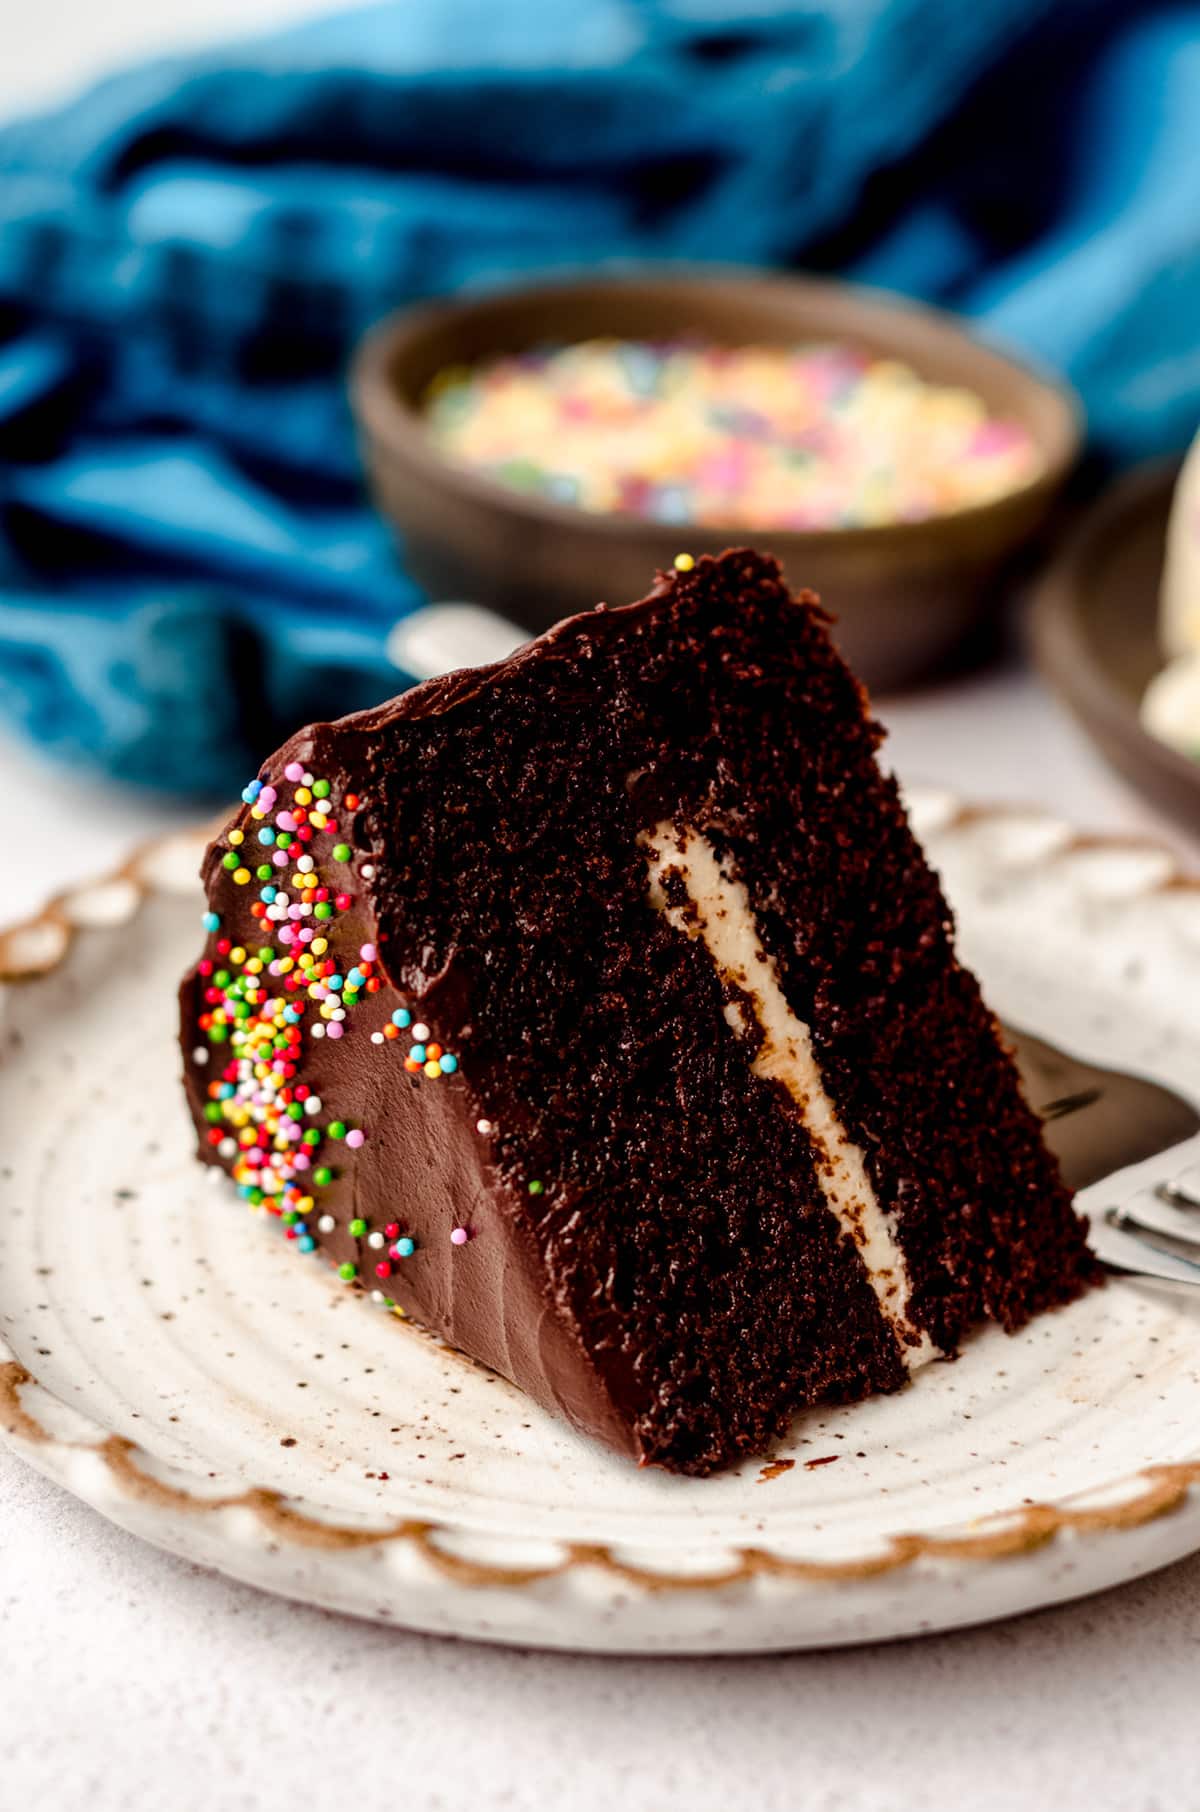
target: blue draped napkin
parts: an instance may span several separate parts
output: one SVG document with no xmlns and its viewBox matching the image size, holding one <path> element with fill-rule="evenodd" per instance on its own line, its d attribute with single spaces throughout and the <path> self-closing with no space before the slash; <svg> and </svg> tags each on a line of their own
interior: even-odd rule
<svg viewBox="0 0 1200 1812">
<path fill-rule="evenodd" d="M 420 600 L 363 495 L 344 390 L 346 360 L 364 327 L 400 302 L 454 289 L 626 259 L 715 260 L 837 269 L 957 307 L 1023 350 L 1065 370 L 1084 393 L 1099 448 L 1120 459 L 1182 445 L 1200 415 L 1200 7 L 1138 0 L 834 0 L 828 5 L 700 0 L 405 0 L 119 75 L 58 112 L 0 130 L 0 708 L 60 756 L 160 787 L 226 789 L 301 719 L 352 709 L 397 687 L 383 647 L 387 628 Z"/>
</svg>

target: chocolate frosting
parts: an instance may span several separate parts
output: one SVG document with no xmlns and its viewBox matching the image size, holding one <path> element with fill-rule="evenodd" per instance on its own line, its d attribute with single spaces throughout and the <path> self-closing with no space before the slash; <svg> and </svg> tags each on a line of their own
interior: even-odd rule
<svg viewBox="0 0 1200 1812">
<path fill-rule="evenodd" d="M 371 1249 L 348 1228 L 361 1215 L 375 1228 L 396 1220 L 419 1241 L 420 1263 L 394 1267 L 384 1298 L 488 1367 L 516 1382 L 539 1404 L 624 1452 L 634 1452 L 632 1439 L 590 1364 L 569 1314 L 555 1305 L 553 1290 L 492 1161 L 492 1141 L 476 1130 L 483 1111 L 462 1075 L 434 1087 L 400 1070 L 394 1049 L 351 1034 L 338 1043 L 309 1044 L 302 1075 L 331 1113 L 377 1130 L 324 1193 L 321 1206 L 336 1219 L 335 1229 L 322 1234 L 309 1216 L 309 1233 L 333 1265 L 352 1264 L 369 1289 Z M 331 780 L 333 798 L 341 798 L 362 784 L 360 769 L 344 767 L 330 726 L 312 726 L 295 735 L 266 766 L 275 775 L 294 762 Z M 243 900 L 221 864 L 230 830 L 253 831 L 248 804 L 207 849 L 201 872 L 207 898 L 221 910 L 222 928 L 251 940 L 257 937 Z M 194 1060 L 196 1018 L 204 980 L 194 968 L 183 979 L 180 996 L 185 1085 L 193 1117 L 202 1134 L 209 1072 Z M 360 877 L 370 849 L 354 853 L 360 876 L 352 913 L 339 928 L 341 948 L 355 951 L 381 935 L 369 888 Z M 371 1005 L 371 1025 L 386 1025 L 406 1000 L 386 979 Z M 460 1248 L 450 1242 L 451 1231 L 460 1227 L 475 1235 L 485 1226 L 489 1237 L 472 1237 Z M 209 1145 L 201 1143 L 200 1154 L 208 1163 L 222 1164 Z"/>
<path fill-rule="evenodd" d="M 188 1091 L 206 1155 L 310 1246 L 583 1429 L 644 1460 L 698 1473 L 765 1448 L 803 1404 L 900 1387 L 907 1373 L 856 1248 L 842 1236 L 822 1189 L 823 1156 L 775 1083 L 754 1074 L 727 1014 L 731 994 L 702 949 L 650 909 L 639 833 L 663 820 L 699 826 L 741 877 L 792 1007 L 809 1026 L 837 1112 L 862 1149 L 913 1276 L 919 1323 L 945 1352 L 984 1314 L 1013 1327 L 1095 1276 L 1080 1227 L 973 980 L 954 960 L 948 911 L 874 754 L 880 737 L 811 597 L 791 598 L 773 561 L 738 550 L 661 579 L 640 604 L 576 616 L 497 666 L 438 678 L 367 713 L 300 732 L 266 766 L 268 812 L 252 796 L 205 858 L 204 884 L 219 925 L 181 993 Z M 255 1033 L 286 1071 L 282 1091 L 316 1090 L 322 1133 L 331 1114 L 365 1139 L 351 1154 L 331 1132 L 313 1150 L 320 1163 L 275 1188 L 298 1146 L 278 1157 L 259 1121 L 307 1115 L 302 1103 L 256 1105 L 222 1041 L 199 1062 L 212 1012 L 251 1029 L 285 990 L 293 1010 Z M 420 1049 L 451 1053 L 446 1075 L 409 1056 L 416 1033 L 392 1014 L 430 1028 Z M 382 1228 L 402 1228 L 412 1253 L 379 1253 Z M 325 938 L 330 975 L 298 968 Z M 335 834 L 305 780 L 327 782 Z M 300 847 L 313 856 L 313 895 L 292 863 Z M 254 1171 L 236 1141 L 260 1132 Z M 266 971 L 246 978 L 260 944 Z"/>
</svg>

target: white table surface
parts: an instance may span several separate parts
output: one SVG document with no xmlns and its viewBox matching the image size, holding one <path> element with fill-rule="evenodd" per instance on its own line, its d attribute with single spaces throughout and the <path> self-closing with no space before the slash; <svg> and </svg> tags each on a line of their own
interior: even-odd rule
<svg viewBox="0 0 1200 1812">
<path fill-rule="evenodd" d="M 727 1807 L 846 1812 L 925 1805 L 993 1812 L 1036 1806 L 1063 1812 L 1158 1812 L 1194 1800 L 1200 1666 L 1200 1557 L 1093 1601 L 986 1629 L 889 1647 L 798 1657 L 686 1662 L 584 1659 L 480 1648 L 365 1626 L 263 1596 L 149 1549 L 0 1451 L 0 1812 L 36 1807 L 55 1812 L 255 1812 L 316 1806 L 650 1812 L 726 1812 Z M 1157 818 L 1110 775 L 1035 681 L 1014 666 L 887 705 L 892 757 L 902 777 L 946 784 L 971 797 L 1037 801 L 1088 828 L 1162 834 L 1196 865 L 1200 848 Z M 0 734 L 0 778 L 10 855 L 0 874 L 0 920 L 21 917 L 57 886 L 101 872 L 134 840 L 193 814 L 155 799 L 61 775 Z M 0 109 L 53 93 L 121 56 L 311 9 L 293 0 L 43 1 L 6 20 Z"/>
</svg>

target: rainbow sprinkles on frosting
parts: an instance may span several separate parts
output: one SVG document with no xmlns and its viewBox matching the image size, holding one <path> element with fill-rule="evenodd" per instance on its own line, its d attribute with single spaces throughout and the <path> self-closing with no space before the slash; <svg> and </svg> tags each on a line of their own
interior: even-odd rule
<svg viewBox="0 0 1200 1812">
<path fill-rule="evenodd" d="M 373 1045 L 409 1040 L 402 1059 L 405 1071 L 433 1082 L 455 1073 L 459 1063 L 403 1005 L 381 1019 L 376 1005 L 384 991 L 374 942 L 355 944 L 351 928 L 356 851 L 339 826 L 339 812 L 351 823 L 364 802 L 351 791 L 336 805 L 330 783 L 292 760 L 277 783 L 255 778 L 242 792 L 246 810 L 225 834 L 220 866 L 235 889 L 255 889 L 247 911 L 257 936 L 235 937 L 211 907 L 201 919 L 210 944 L 195 968 L 199 987 L 192 1063 L 208 1075 L 202 1110 L 207 1144 L 250 1205 L 278 1218 L 301 1252 L 316 1251 L 319 1234 L 334 1232 L 337 1222 L 323 1207 L 323 1197 L 367 1138 L 365 1129 L 328 1113 L 322 1097 L 305 1078 L 313 1043 L 344 1038 L 354 1022 L 367 1021 Z M 417 1248 L 398 1220 L 375 1230 L 355 1215 L 347 1230 L 371 1252 L 370 1273 L 381 1287 Z M 359 1265 L 344 1259 L 338 1273 L 347 1283 L 359 1279 Z M 368 859 L 356 871 L 367 881 L 375 875 Z M 464 1244 L 467 1230 L 455 1228 L 451 1241 Z"/>
</svg>

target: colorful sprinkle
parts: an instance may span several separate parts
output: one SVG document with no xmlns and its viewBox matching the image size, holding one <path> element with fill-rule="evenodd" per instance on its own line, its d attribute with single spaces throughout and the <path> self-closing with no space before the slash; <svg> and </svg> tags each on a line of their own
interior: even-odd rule
<svg viewBox="0 0 1200 1812">
<path fill-rule="evenodd" d="M 469 1231 L 465 1228 L 460 1226 L 453 1229 L 450 1235 L 450 1240 L 453 1246 L 463 1246 L 468 1242 L 469 1236 Z"/>
<path fill-rule="evenodd" d="M 717 528 L 820 530 L 917 521 L 982 503 L 1030 484 L 1043 467 L 1030 432 L 1016 419 L 993 417 L 983 397 L 965 388 L 927 382 L 902 362 L 840 343 L 733 347 L 686 341 L 653 343 L 609 338 L 549 347 L 441 372 L 424 399 L 427 428 L 443 455 L 521 492 L 588 511 Z M 687 555 L 675 567 L 691 570 Z"/>
<path fill-rule="evenodd" d="M 357 1003 L 382 990 L 377 943 L 342 937 L 340 916 L 354 904 L 351 895 L 334 891 L 325 864 L 351 859 L 352 846 L 337 835 L 339 811 L 330 782 L 317 780 L 296 762 L 284 771 L 292 793 L 260 779 L 243 790 L 243 807 L 257 823 L 245 834 L 235 825 L 221 859 L 223 872 L 238 887 L 251 880 L 251 863 L 234 852 L 246 837 L 264 853 L 245 918 L 230 913 L 244 940 L 221 934 L 197 966 L 197 1044 L 193 1058 L 197 1072 L 210 1065 L 201 1106 L 207 1143 L 221 1159 L 248 1205 L 275 1216 L 300 1250 L 310 1252 L 340 1224 L 334 1212 L 316 1213 L 316 1192 L 336 1186 L 340 1172 L 326 1159 L 326 1145 L 355 1153 L 368 1142 L 365 1130 L 335 1115 L 326 1120 L 321 1098 L 303 1079 L 306 1055 L 320 1040 L 347 1035 Z M 455 1073 L 459 1063 L 405 1007 L 389 1008 L 386 1023 L 364 1028 L 374 1044 L 405 1035 L 406 1067 L 432 1080 Z M 352 1238 L 367 1241 L 377 1276 L 390 1275 L 392 1260 L 412 1257 L 417 1242 L 392 1222 L 382 1234 L 360 1216 L 345 1223 Z M 202 917 L 206 934 L 220 933 L 223 917 L 212 907 Z M 343 1263 L 339 1273 L 348 1283 L 360 1276 L 357 1265 Z"/>
</svg>

